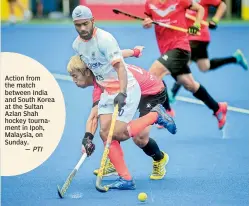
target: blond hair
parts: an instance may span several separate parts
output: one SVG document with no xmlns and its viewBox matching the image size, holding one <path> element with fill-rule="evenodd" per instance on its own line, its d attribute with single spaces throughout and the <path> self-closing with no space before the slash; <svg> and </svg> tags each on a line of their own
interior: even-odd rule
<svg viewBox="0 0 249 206">
<path fill-rule="evenodd" d="M 87 68 L 85 64 L 81 59 L 80 56 L 76 55 L 74 56 L 72 56 L 69 61 L 67 66 L 67 70 L 70 74 L 73 70 L 78 70 L 82 72 L 83 74 L 84 72 Z"/>
</svg>

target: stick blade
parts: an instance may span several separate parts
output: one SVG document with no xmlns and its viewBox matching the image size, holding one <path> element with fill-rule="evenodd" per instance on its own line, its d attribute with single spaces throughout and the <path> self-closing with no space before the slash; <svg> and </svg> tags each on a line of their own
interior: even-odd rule
<svg viewBox="0 0 249 206">
<path fill-rule="evenodd" d="M 63 196 L 60 189 L 59 185 L 57 185 L 57 191 L 60 198 L 63 198 Z"/>
<path fill-rule="evenodd" d="M 113 9 L 113 11 L 115 14 L 119 14 L 121 12 L 119 10 L 115 9 Z"/>
</svg>

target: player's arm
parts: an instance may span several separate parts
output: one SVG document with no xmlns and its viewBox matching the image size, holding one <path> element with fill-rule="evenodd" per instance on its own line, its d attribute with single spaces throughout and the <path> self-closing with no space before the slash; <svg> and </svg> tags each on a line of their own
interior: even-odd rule
<svg viewBox="0 0 249 206">
<path fill-rule="evenodd" d="M 212 29 L 216 29 L 217 27 L 217 25 L 221 18 L 222 18 L 226 11 L 227 6 L 226 5 L 224 1 L 221 1 L 218 5 L 216 12 L 212 19 L 209 23 L 209 28 Z M 216 6 L 215 4 L 214 6 Z"/>
<path fill-rule="evenodd" d="M 151 28 L 152 26 L 152 21 L 153 23 L 151 9 L 150 10 L 148 1 L 146 1 L 145 6 L 145 10 L 146 16 L 143 21 L 142 23 L 143 27 L 143 28 L 148 29 L 146 28 Z"/>
<path fill-rule="evenodd" d="M 117 73 L 118 75 L 119 84 L 120 88 L 120 91 L 114 100 L 114 105 L 118 104 L 119 108 L 119 112 L 121 109 L 125 104 L 125 102 L 127 95 L 126 93 L 128 80 L 127 79 L 127 73 L 123 59 L 122 53 L 116 40 L 111 34 L 107 34 L 109 35 L 106 35 L 105 39 L 103 39 L 103 44 L 102 42 L 101 48 L 105 56 L 109 62 L 110 62 Z"/>
<path fill-rule="evenodd" d="M 117 73 L 118 73 L 118 77 L 120 85 L 120 93 L 117 95 L 123 94 L 121 95 L 126 97 L 127 87 L 128 82 L 127 77 L 127 72 L 125 68 L 124 62 L 123 61 L 120 61 L 113 63 L 113 66 Z M 121 106 L 120 104 L 119 106 Z"/>
<path fill-rule="evenodd" d="M 84 137 L 82 141 L 82 150 L 83 154 L 85 151 L 89 157 L 94 151 L 95 149 L 95 146 L 93 142 L 93 139 L 98 126 L 98 103 L 100 99 L 100 97 L 103 91 L 102 90 L 96 82 L 94 80 L 94 88 L 92 97 L 93 99 L 93 105 L 90 114 L 86 123 L 86 130 Z"/>
<path fill-rule="evenodd" d="M 123 49 L 122 52 L 122 56 L 125 58 L 131 57 L 135 57 L 137 58 L 141 56 L 142 54 L 142 52 L 144 48 L 143 46 L 137 46 L 133 49 Z"/>
<path fill-rule="evenodd" d="M 192 10 L 196 11 L 197 12 L 196 19 L 193 25 L 189 27 L 188 31 L 189 33 L 194 35 L 197 34 L 197 33 L 200 29 L 202 18 L 203 20 L 205 10 L 204 9 L 201 5 L 193 1 L 192 1 L 191 5 L 189 9 Z"/>
<path fill-rule="evenodd" d="M 204 16 L 205 11 L 203 7 L 199 4 L 193 1 L 192 2 L 192 3 L 190 7 L 190 9 L 195 11 L 197 12 L 196 19 L 194 23 L 194 24 L 199 25 L 200 25 L 202 20 Z"/>
<path fill-rule="evenodd" d="M 83 139 L 82 140 L 82 153 L 84 153 L 86 152 L 89 157 L 94 151 L 95 149 L 95 144 L 93 143 L 93 139 L 98 126 L 98 107 L 96 104 L 92 109 L 89 116 L 87 121 L 86 124 L 86 131 Z"/>
<path fill-rule="evenodd" d="M 95 135 L 98 125 L 98 104 L 95 104 L 91 110 L 91 111 L 86 124 L 86 132 L 88 132 L 92 134 L 93 135 Z"/>
</svg>

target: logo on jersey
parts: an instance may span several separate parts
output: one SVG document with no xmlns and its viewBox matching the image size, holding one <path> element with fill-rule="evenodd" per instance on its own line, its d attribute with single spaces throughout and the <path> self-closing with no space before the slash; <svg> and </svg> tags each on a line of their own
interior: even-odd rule
<svg viewBox="0 0 249 206">
<path fill-rule="evenodd" d="M 151 10 L 152 10 L 160 16 L 163 17 L 167 16 L 167 15 L 173 11 L 177 10 L 176 9 L 176 6 L 179 4 L 177 3 L 173 5 L 172 5 L 167 8 L 163 10 L 162 9 L 158 9 L 156 6 L 151 4 L 149 5 Z"/>
<path fill-rule="evenodd" d="M 87 66 L 91 69 L 96 69 L 102 66 L 103 66 L 103 64 L 99 62 L 94 62 L 96 63 L 88 63 Z"/>
</svg>

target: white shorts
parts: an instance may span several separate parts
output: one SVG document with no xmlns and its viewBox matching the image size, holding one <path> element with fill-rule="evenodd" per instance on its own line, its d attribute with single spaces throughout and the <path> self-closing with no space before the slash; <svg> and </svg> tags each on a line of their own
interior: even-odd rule
<svg viewBox="0 0 249 206">
<path fill-rule="evenodd" d="M 117 120 L 127 123 L 129 123 L 133 118 L 136 112 L 140 101 L 141 95 L 141 91 L 140 87 L 138 83 L 136 83 L 136 84 L 127 90 L 127 92 L 126 105 L 123 107 L 121 113 L 120 111 L 121 116 L 118 115 Z M 116 94 L 112 95 L 108 94 L 106 91 L 101 94 L 100 100 L 98 104 L 98 115 L 108 114 L 112 114 L 114 111 L 114 98 L 118 95 Z"/>
</svg>

